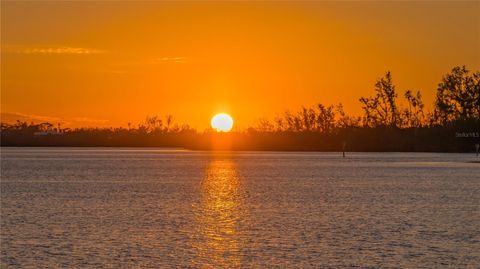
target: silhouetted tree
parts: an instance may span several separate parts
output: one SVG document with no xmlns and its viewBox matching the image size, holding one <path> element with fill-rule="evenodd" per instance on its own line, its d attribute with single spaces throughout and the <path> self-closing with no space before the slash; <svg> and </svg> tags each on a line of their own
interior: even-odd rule
<svg viewBox="0 0 480 269">
<path fill-rule="evenodd" d="M 316 130 L 317 130 L 322 133 L 331 133 L 335 127 L 335 113 L 334 108 L 333 106 L 329 106 L 327 107 L 321 104 L 317 104 L 317 109 L 318 113 L 316 117 L 316 124 L 317 122 Z"/>
<path fill-rule="evenodd" d="M 394 87 L 390 71 L 387 71 L 386 75 L 378 80 L 375 85 L 375 96 L 367 98 L 368 97 L 361 97 L 360 101 L 365 114 L 364 119 L 364 125 L 373 127 L 382 125 L 396 127 L 398 123 L 398 111 L 396 103 L 397 94 Z"/>
<path fill-rule="evenodd" d="M 301 125 L 300 129 L 295 131 L 312 131 L 316 129 L 317 129 L 316 123 L 317 119 L 317 116 L 313 108 L 307 108 L 303 107 L 301 112 L 300 112 L 298 116 L 300 119 Z"/>
<path fill-rule="evenodd" d="M 171 115 L 166 115 L 165 119 L 166 121 L 166 131 L 169 131 L 171 127 L 173 120 L 173 116 Z"/>
<path fill-rule="evenodd" d="M 340 102 L 335 108 L 337 117 L 336 124 L 337 127 L 340 128 L 359 127 L 361 121 L 361 117 L 353 117 L 346 114 L 344 110 L 343 106 Z"/>
<path fill-rule="evenodd" d="M 408 109 L 405 110 L 405 120 L 404 118 L 405 123 L 404 125 L 408 127 L 421 127 L 424 123 L 424 119 L 425 117 L 423 109 L 424 109 L 424 105 L 422 99 L 421 93 L 419 91 L 414 95 L 411 90 L 407 90 L 404 95 L 404 96 L 407 100 L 408 104 Z"/>
<path fill-rule="evenodd" d="M 275 127 L 273 123 L 271 122 L 266 118 L 260 118 L 257 123 L 254 129 L 255 131 L 262 132 L 273 132 L 275 131 Z"/>
<path fill-rule="evenodd" d="M 471 76 L 468 69 L 464 66 L 461 67 L 457 66 L 452 69 L 451 73 L 446 74 L 438 86 L 435 104 L 435 116 L 437 121 L 443 123 L 459 120 L 479 119 L 480 115 L 480 71 L 474 72 Z"/>
</svg>

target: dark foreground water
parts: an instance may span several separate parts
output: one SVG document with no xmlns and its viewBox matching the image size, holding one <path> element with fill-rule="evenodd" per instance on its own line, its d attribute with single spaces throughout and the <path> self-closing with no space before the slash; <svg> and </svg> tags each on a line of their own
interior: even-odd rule
<svg viewBox="0 0 480 269">
<path fill-rule="evenodd" d="M 51 148 L 1 148 L 1 268 L 172 268 L 250 268 L 397 267 L 420 268 L 478 268 L 480 264 L 480 163 L 475 163 L 476 157 L 468 154 L 352 153 L 344 159 L 337 153 L 215 153 L 167 150 Z"/>
</svg>

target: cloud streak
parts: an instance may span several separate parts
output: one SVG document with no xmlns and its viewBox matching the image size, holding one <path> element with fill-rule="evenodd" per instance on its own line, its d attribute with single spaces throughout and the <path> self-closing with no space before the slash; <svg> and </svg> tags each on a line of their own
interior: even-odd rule
<svg viewBox="0 0 480 269">
<path fill-rule="evenodd" d="M 56 55 L 69 54 L 80 55 L 97 54 L 106 53 L 106 51 L 104 50 L 85 48 L 80 47 L 58 46 L 51 47 L 7 47 L 7 52 L 19 53 L 24 54 L 34 54 L 49 55 L 51 54 Z"/>
<path fill-rule="evenodd" d="M 108 120 L 100 119 L 96 119 L 84 117 L 63 118 L 57 117 L 45 116 L 32 114 L 28 114 L 13 112 L 5 112 L 0 114 L 2 123 L 7 123 L 12 124 L 16 122 L 17 120 L 25 122 L 32 122 L 36 124 L 46 122 L 57 124 L 59 123 L 67 127 L 84 127 L 95 126 L 103 124 L 108 122 Z"/>
<path fill-rule="evenodd" d="M 162 57 L 160 58 L 156 58 L 157 62 L 164 63 L 186 63 L 187 58 L 185 57 Z"/>
</svg>

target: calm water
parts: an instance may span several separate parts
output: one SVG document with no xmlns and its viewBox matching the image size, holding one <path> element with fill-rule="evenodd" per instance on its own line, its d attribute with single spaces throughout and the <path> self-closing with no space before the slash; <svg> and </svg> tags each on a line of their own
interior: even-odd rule
<svg viewBox="0 0 480 269">
<path fill-rule="evenodd" d="M 338 153 L 212 153 L 168 150 L 45 148 L 1 148 L 1 268 L 133 268 L 229 268 L 388 267 L 445 268 L 478 268 L 480 264 L 480 165 L 472 154 L 353 153 L 342 159 Z"/>
</svg>

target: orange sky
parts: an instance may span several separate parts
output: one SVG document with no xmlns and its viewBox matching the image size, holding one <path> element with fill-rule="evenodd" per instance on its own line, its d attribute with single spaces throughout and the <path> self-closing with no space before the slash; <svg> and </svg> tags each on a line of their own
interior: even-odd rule
<svg viewBox="0 0 480 269">
<path fill-rule="evenodd" d="M 126 126 L 127 122 L 138 123 L 148 115 L 172 114 L 177 122 L 186 123 L 203 130 L 209 126 L 211 116 L 220 111 L 233 115 L 237 129 L 251 124 L 261 117 L 272 117 L 285 110 L 295 110 L 303 105 L 343 103 L 348 113 L 360 114 L 359 97 L 372 94 L 374 81 L 390 69 L 398 90 L 421 90 L 428 108 L 433 101 L 436 87 L 442 75 L 456 65 L 464 65 L 475 70 L 480 70 L 480 2 L 286 2 L 179 2 L 54 2 L 2 2 L 1 76 L 1 104 L 2 120 L 9 120 L 15 117 L 64 123 L 68 126 Z"/>
</svg>

